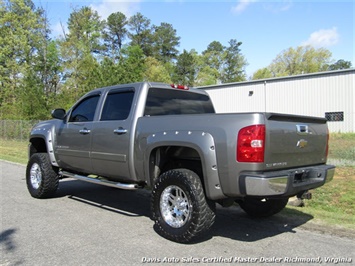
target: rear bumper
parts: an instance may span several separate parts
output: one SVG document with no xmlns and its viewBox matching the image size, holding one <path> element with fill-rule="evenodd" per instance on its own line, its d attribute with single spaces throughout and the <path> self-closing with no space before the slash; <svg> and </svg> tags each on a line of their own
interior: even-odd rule
<svg viewBox="0 0 355 266">
<path fill-rule="evenodd" d="M 243 172 L 240 177 L 239 182 L 241 194 L 251 196 L 293 196 L 301 192 L 319 187 L 332 180 L 335 172 L 335 166 L 331 165 L 318 165 L 320 166 L 315 166 L 291 169 L 280 171 L 257 173 L 259 172 Z"/>
</svg>

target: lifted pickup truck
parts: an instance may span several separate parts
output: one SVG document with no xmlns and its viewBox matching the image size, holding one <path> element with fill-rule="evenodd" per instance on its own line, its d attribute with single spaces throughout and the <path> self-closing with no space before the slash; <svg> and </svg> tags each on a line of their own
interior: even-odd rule
<svg viewBox="0 0 355 266">
<path fill-rule="evenodd" d="M 270 216 L 279 212 L 284 208 L 291 196 L 300 196 L 332 179 L 336 167 L 326 164 L 328 149 L 328 131 L 325 119 L 320 118 L 268 113 L 215 114 L 212 102 L 206 92 L 181 86 L 143 82 L 96 89 L 86 94 L 68 111 L 57 109 L 52 111 L 53 120 L 41 122 L 32 129 L 29 141 L 29 160 L 26 173 L 27 187 L 33 198 L 44 198 L 53 196 L 61 178 L 68 177 L 99 184 L 130 190 L 146 187 L 151 188 L 151 211 L 158 233 L 168 239 L 178 242 L 187 243 L 209 230 L 215 221 L 215 203 L 230 207 L 235 201 L 249 215 L 259 217 Z"/>
</svg>

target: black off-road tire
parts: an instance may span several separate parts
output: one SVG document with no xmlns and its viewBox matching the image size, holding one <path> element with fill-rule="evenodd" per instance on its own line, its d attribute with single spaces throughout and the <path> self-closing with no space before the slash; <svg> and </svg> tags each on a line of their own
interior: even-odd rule
<svg viewBox="0 0 355 266">
<path fill-rule="evenodd" d="M 185 169 L 173 169 L 162 174 L 158 179 L 153 187 L 151 203 L 152 218 L 155 222 L 157 232 L 162 236 L 170 240 L 181 243 L 188 243 L 200 237 L 210 229 L 214 222 L 215 218 L 215 203 L 206 199 L 201 181 L 198 175 L 193 171 Z"/>
<path fill-rule="evenodd" d="M 55 193 L 58 187 L 59 182 L 59 178 L 56 169 L 51 164 L 47 153 L 34 153 L 31 157 L 27 165 L 26 174 L 26 181 L 28 190 L 32 197 L 37 198 L 45 198 L 52 197 Z"/>
<path fill-rule="evenodd" d="M 241 208 L 250 216 L 256 218 L 260 218 L 269 217 L 278 213 L 284 209 L 287 204 L 288 200 L 288 198 L 265 198 L 261 199 L 257 198 L 245 198 L 244 201 L 240 201 L 238 202 Z"/>
</svg>

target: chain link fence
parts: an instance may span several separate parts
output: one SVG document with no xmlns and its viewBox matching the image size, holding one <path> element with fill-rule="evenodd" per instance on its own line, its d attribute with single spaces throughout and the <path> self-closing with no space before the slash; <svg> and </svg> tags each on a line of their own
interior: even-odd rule
<svg viewBox="0 0 355 266">
<path fill-rule="evenodd" d="M 39 120 L 0 120 L 0 137 L 1 139 L 10 140 L 15 140 L 26 141 L 28 140 L 31 129 L 35 124 L 39 122 Z"/>
</svg>

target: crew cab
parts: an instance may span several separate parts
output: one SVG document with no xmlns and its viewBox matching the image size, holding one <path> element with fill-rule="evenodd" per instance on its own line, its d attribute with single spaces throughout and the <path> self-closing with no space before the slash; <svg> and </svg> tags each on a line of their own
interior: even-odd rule
<svg viewBox="0 0 355 266">
<path fill-rule="evenodd" d="M 30 194 L 36 198 L 45 198 L 54 196 L 61 178 L 73 178 L 102 185 L 131 190 L 146 188 L 151 189 L 151 211 L 157 230 L 163 237 L 178 242 L 187 243 L 206 233 L 214 223 L 216 212 L 215 203 L 227 206 L 238 203 L 243 210 L 251 216 L 264 217 L 273 215 L 281 211 L 292 196 L 310 195 L 308 191 L 321 186 L 333 178 L 335 167 L 327 164 L 328 144 L 328 130 L 325 118 L 269 113 L 246 113 L 216 114 L 209 96 L 205 91 L 178 85 L 144 82 L 95 89 L 82 97 L 67 111 L 58 108 L 52 111 L 52 120 L 41 122 L 33 127 L 29 140 L 29 159 L 26 174 L 27 186 Z"/>
</svg>

